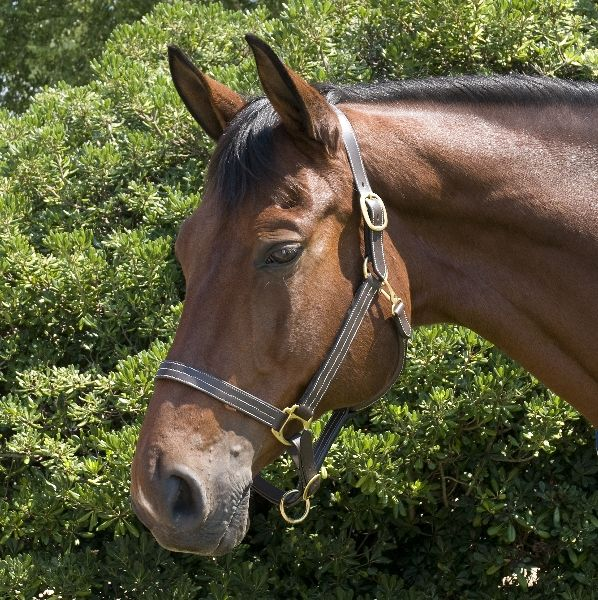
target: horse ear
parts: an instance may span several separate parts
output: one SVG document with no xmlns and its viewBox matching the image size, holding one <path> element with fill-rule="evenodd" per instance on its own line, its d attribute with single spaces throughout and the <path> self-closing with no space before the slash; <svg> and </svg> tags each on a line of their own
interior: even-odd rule
<svg viewBox="0 0 598 600">
<path fill-rule="evenodd" d="M 258 73 L 264 91 L 290 134 L 297 138 L 306 139 L 324 144 L 328 151 L 335 151 L 339 142 L 339 132 L 338 119 L 326 100 L 318 91 L 292 70 L 285 66 L 268 44 L 254 35 L 247 34 L 245 38 L 255 57 Z"/>
<path fill-rule="evenodd" d="M 212 139 L 217 140 L 227 125 L 246 103 L 237 93 L 198 70 L 184 53 L 175 46 L 169 46 L 168 51 L 170 71 L 176 90 L 193 117 Z"/>
</svg>

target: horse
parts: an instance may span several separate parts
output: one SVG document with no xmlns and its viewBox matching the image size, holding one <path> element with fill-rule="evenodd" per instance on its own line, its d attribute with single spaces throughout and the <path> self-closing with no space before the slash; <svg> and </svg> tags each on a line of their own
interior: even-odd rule
<svg viewBox="0 0 598 600">
<path fill-rule="evenodd" d="M 262 39 L 247 35 L 265 97 L 247 100 L 201 71 L 176 47 L 168 48 L 172 81 L 189 112 L 217 145 L 209 165 L 203 202 L 182 224 L 174 248 L 187 285 L 182 314 L 167 360 L 162 364 L 139 437 L 132 466 L 131 494 L 134 510 L 162 546 L 171 550 L 216 556 L 232 550 L 247 533 L 250 489 L 257 474 L 289 447 L 299 467 L 302 483 L 297 489 L 274 497 L 283 509 L 297 501 L 308 503 L 318 481 L 314 474 L 333 436 L 329 434 L 315 451 L 307 434 L 311 420 L 330 410 L 341 417 L 378 399 L 395 380 L 410 326 L 452 322 L 470 328 L 495 344 L 598 427 L 598 84 L 522 76 L 479 76 L 443 77 L 349 86 L 312 85 L 287 66 Z M 316 403 L 296 402 L 311 393 L 333 355 L 335 364 Z M 358 296 L 369 284 L 367 302 Z M 374 255 L 384 251 L 383 268 Z M 363 195 L 364 177 L 372 189 Z"/>
</svg>

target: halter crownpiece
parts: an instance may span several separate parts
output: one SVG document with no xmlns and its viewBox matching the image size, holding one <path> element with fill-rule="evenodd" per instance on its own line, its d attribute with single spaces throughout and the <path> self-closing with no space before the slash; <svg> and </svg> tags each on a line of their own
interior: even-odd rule
<svg viewBox="0 0 598 600">
<path fill-rule="evenodd" d="M 155 378 L 173 380 L 205 393 L 268 426 L 276 439 L 287 447 L 297 468 L 299 481 L 297 488 L 284 492 L 257 474 L 251 486 L 256 492 L 279 507 L 282 516 L 288 523 L 298 523 L 304 520 L 309 512 L 311 499 L 319 487 L 321 467 L 330 448 L 348 418 L 354 413 L 370 405 L 370 401 L 356 409 L 347 408 L 334 410 L 315 444 L 310 428 L 315 412 L 340 367 L 363 320 L 376 296 L 381 294 L 390 301 L 393 320 L 395 324 L 399 349 L 397 364 L 389 388 L 400 375 L 404 365 L 408 339 L 411 334 L 411 327 L 405 312 L 404 304 L 391 287 L 387 279 L 388 271 L 384 255 L 383 232 L 389 220 L 382 199 L 372 191 L 364 166 L 354 130 L 346 116 L 336 106 L 331 105 L 340 122 L 344 144 L 360 199 L 359 203 L 364 223 L 365 251 L 363 278 L 334 342 L 321 366 L 315 374 L 297 403 L 282 410 L 239 388 L 210 374 L 178 362 L 167 360 L 161 363 Z M 301 502 L 305 503 L 303 514 L 297 518 L 290 517 L 285 510 Z M 290 435 L 286 428 L 293 423 L 301 428 L 299 433 Z"/>
</svg>

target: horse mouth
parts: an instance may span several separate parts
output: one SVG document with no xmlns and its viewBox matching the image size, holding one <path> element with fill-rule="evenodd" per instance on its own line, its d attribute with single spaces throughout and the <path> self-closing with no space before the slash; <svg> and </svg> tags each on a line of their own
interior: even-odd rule
<svg viewBox="0 0 598 600">
<path fill-rule="evenodd" d="M 208 554 L 212 556 L 220 556 L 229 552 L 240 543 L 247 531 L 249 524 L 249 520 L 248 511 L 251 486 L 248 486 L 243 492 L 234 508 L 230 519 L 215 549 Z"/>
</svg>

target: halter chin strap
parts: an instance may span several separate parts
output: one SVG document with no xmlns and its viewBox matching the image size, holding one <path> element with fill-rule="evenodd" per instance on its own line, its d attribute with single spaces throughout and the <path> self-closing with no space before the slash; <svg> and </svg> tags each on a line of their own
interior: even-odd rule
<svg viewBox="0 0 598 600">
<path fill-rule="evenodd" d="M 360 206 L 364 222 L 365 252 L 363 278 L 334 342 L 321 366 L 311 380 L 297 404 L 282 410 L 239 388 L 210 374 L 178 362 L 168 360 L 161 363 L 155 378 L 173 380 L 205 393 L 271 428 L 272 433 L 279 442 L 286 445 L 297 467 L 299 480 L 296 489 L 283 492 L 258 475 L 253 482 L 253 490 L 278 506 L 283 517 L 288 523 L 298 523 L 305 519 L 310 509 L 310 500 L 319 487 L 321 467 L 330 448 L 348 418 L 355 412 L 368 406 L 387 390 L 355 409 L 346 408 L 334 410 L 315 445 L 310 427 L 314 415 L 345 357 L 374 299 L 381 294 L 390 301 L 393 320 L 397 335 L 399 354 L 394 374 L 388 387 L 400 376 L 404 365 L 408 339 L 412 333 L 402 300 L 397 296 L 387 280 L 387 267 L 384 255 L 383 236 L 388 220 L 384 202 L 372 191 L 364 166 L 354 130 L 346 116 L 337 107 L 332 106 L 340 122 L 343 140 L 360 198 Z M 303 500 L 304 512 L 298 519 L 288 516 L 286 510 Z M 286 428 L 298 428 L 300 433 L 292 434 Z"/>
</svg>

